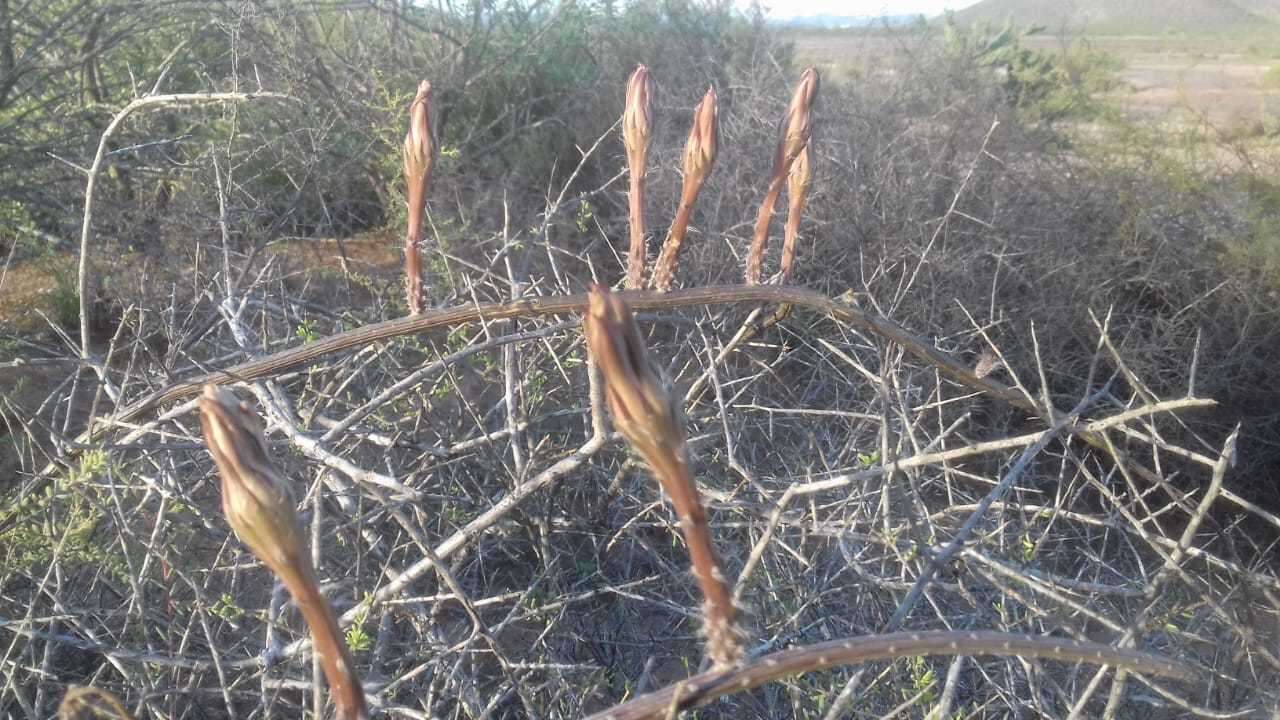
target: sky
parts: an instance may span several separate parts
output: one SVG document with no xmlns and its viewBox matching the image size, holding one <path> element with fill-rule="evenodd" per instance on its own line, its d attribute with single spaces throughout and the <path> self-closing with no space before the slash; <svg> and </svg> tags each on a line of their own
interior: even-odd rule
<svg viewBox="0 0 1280 720">
<path fill-rule="evenodd" d="M 921 14 L 932 16 L 940 14 L 946 9 L 958 9 L 974 4 L 978 0 L 762 0 L 762 4 L 767 8 L 770 17 L 783 18 L 821 14 L 848 16 L 875 15 Z"/>
</svg>

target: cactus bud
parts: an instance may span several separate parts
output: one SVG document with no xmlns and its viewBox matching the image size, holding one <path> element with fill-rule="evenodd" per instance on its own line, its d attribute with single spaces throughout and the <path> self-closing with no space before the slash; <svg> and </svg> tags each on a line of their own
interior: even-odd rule
<svg viewBox="0 0 1280 720">
<path fill-rule="evenodd" d="M 584 325 L 588 348 L 605 381 L 605 395 L 616 427 L 646 462 L 669 497 L 677 513 L 695 577 L 703 593 L 708 655 L 717 667 L 727 667 L 742 659 L 742 645 L 732 598 L 713 545 L 705 509 L 688 468 L 683 412 L 659 369 L 651 361 L 631 311 L 620 298 L 597 284 L 591 289 Z"/>
<path fill-rule="evenodd" d="M 229 390 L 207 385 L 198 401 L 206 444 L 219 470 L 224 514 L 237 535 L 253 553 L 278 575 L 294 569 L 301 562 L 308 562 L 303 535 L 295 512 L 293 496 L 287 483 L 275 468 L 267 453 L 260 419 Z"/>
<path fill-rule="evenodd" d="M 655 266 L 653 288 L 665 293 L 671 289 L 679 260 L 679 254 L 686 235 L 692 212 L 703 184 L 709 175 L 716 159 L 718 144 L 718 101 L 715 89 L 711 86 L 695 109 L 692 125 L 683 156 L 683 184 L 680 204 Z"/>
<path fill-rule="evenodd" d="M 700 185 L 709 174 L 717 154 L 718 132 L 718 101 L 714 87 L 710 87 L 694 111 L 694 118 L 684 153 L 683 166 L 686 184 L 692 180 Z"/>
<path fill-rule="evenodd" d="M 404 163 L 405 175 L 410 184 L 425 177 L 430 171 L 434 155 L 435 145 L 431 130 L 430 115 L 431 109 L 432 89 L 429 81 L 423 80 L 419 85 L 415 96 L 409 107 L 409 128 L 404 141 Z"/>
<path fill-rule="evenodd" d="M 646 460 L 655 457 L 665 464 L 671 451 L 684 448 L 684 429 L 678 406 L 673 401 L 659 371 L 650 361 L 642 338 L 629 308 L 620 298 L 598 284 L 591 289 L 584 327 L 588 349 L 606 381 L 606 399 L 617 428 Z"/>
<path fill-rule="evenodd" d="M 405 246 L 405 274 L 407 303 L 411 314 L 420 314 L 425 307 L 422 285 L 420 253 L 421 228 L 425 212 L 427 191 L 429 186 L 434 159 L 435 143 L 431 128 L 431 84 L 423 79 L 409 108 L 410 121 L 403 148 L 404 170 L 407 188 L 407 228 Z"/>
<path fill-rule="evenodd" d="M 776 162 L 782 164 L 787 169 L 807 144 L 810 138 L 812 129 L 812 109 L 819 87 L 819 77 L 816 70 L 811 67 L 803 71 L 800 82 L 797 86 L 782 122 Z"/>
<path fill-rule="evenodd" d="M 623 139 L 627 154 L 630 181 L 629 210 L 630 245 L 627 269 L 627 288 L 636 289 L 642 287 L 647 251 L 645 235 L 644 211 L 645 178 L 648 149 L 652 133 L 653 98 L 655 94 L 654 84 L 645 65 L 639 65 L 628 80 L 623 120 Z"/>
<path fill-rule="evenodd" d="M 639 65 L 630 77 L 627 85 L 625 107 L 623 118 L 623 138 L 629 157 L 636 153 L 646 153 L 652 133 L 653 100 L 655 93 L 655 88 L 649 72 L 645 65 Z"/>
</svg>

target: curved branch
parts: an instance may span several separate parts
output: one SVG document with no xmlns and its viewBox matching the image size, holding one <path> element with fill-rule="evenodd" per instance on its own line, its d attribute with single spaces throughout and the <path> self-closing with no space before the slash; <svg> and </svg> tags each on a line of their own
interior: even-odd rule
<svg viewBox="0 0 1280 720">
<path fill-rule="evenodd" d="M 934 655 L 994 655 L 1106 664 L 1137 672 L 1188 680 L 1193 677 L 1189 668 L 1156 655 L 1091 642 L 984 631 L 923 631 L 891 633 L 842 639 L 781 651 L 757 658 L 739 667 L 703 673 L 591 716 L 587 720 L 635 720 L 673 716 L 677 712 L 708 703 L 723 696 L 741 692 L 781 678 L 847 665 L 894 658 Z"/>
<path fill-rule="evenodd" d="M 77 285 L 79 296 L 81 359 L 89 360 L 89 329 L 90 325 L 89 302 L 87 289 L 89 269 L 88 265 L 89 245 L 91 241 L 95 191 L 98 177 L 107 153 L 107 143 L 122 124 L 131 114 L 144 109 L 210 103 L 246 101 L 261 98 L 294 99 L 287 95 L 273 92 L 245 93 L 230 92 L 226 93 L 195 93 L 151 95 L 133 100 L 115 115 L 101 136 L 93 162 L 87 171 L 87 175 L 79 254 Z"/>
<path fill-rule="evenodd" d="M 163 404 L 195 396 L 206 382 L 222 383 L 257 380 L 311 364 L 327 356 L 384 340 L 470 322 L 581 314 L 587 306 L 587 293 L 526 298 L 511 302 L 461 305 L 453 308 L 427 310 L 423 314 L 366 325 L 163 388 L 117 412 L 116 421 L 129 422 Z M 764 285 L 736 285 L 683 289 L 665 293 L 646 291 L 623 291 L 617 294 L 635 310 L 660 310 L 681 307 L 744 303 L 780 303 L 809 308 L 900 345 L 907 352 L 938 369 L 950 379 L 1037 415 L 1042 412 L 1033 401 L 1015 390 L 987 377 L 977 377 L 967 365 L 934 347 L 930 341 L 916 336 L 885 317 L 864 311 L 853 304 L 806 288 Z"/>
</svg>

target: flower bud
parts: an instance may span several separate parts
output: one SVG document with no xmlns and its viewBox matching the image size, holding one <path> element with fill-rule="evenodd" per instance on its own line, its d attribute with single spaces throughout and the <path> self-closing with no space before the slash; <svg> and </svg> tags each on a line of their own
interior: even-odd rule
<svg viewBox="0 0 1280 720">
<path fill-rule="evenodd" d="M 717 97 L 714 87 L 710 87 L 694 111 L 693 121 L 683 158 L 683 166 L 686 184 L 692 182 L 701 183 L 708 176 L 716 158 L 718 138 L 718 106 Z"/>
<path fill-rule="evenodd" d="M 299 563 L 309 563 L 290 488 L 273 464 L 267 452 L 260 419 L 229 390 L 208 383 L 198 401 L 206 444 L 219 470 L 224 514 L 237 535 L 262 562 L 278 575 L 298 571 Z"/>
<path fill-rule="evenodd" d="M 809 141 L 812 129 L 812 109 L 819 87 L 819 76 L 816 70 L 811 67 L 803 71 L 800 82 L 796 88 L 782 123 L 782 130 L 778 150 L 778 160 L 784 168 L 790 165 Z"/>
<path fill-rule="evenodd" d="M 631 311 L 621 299 L 601 286 L 595 285 L 591 289 L 584 321 L 584 330 L 589 351 L 604 377 L 606 398 L 615 426 L 651 465 L 669 466 L 673 455 L 683 455 L 685 438 L 682 415 L 658 369 L 652 363 Z"/>
<path fill-rule="evenodd" d="M 642 287 L 647 254 L 644 217 L 645 178 L 648 149 L 652 131 L 652 120 L 654 84 L 645 65 L 639 65 L 628 80 L 623 121 L 623 140 L 626 149 L 630 183 L 629 202 L 629 220 L 630 242 L 627 269 L 627 287 L 632 290 Z"/>
<path fill-rule="evenodd" d="M 629 156 L 647 150 L 652 132 L 653 99 L 655 94 L 655 88 L 649 72 L 645 65 L 638 65 L 628 81 L 623 119 L 623 134 L 624 144 Z"/>
<path fill-rule="evenodd" d="M 409 108 L 410 121 L 404 144 L 403 158 L 406 178 L 412 188 L 414 181 L 420 181 L 429 172 L 435 150 L 430 118 L 432 89 L 429 81 L 423 80 L 419 85 L 416 95 Z"/>
</svg>

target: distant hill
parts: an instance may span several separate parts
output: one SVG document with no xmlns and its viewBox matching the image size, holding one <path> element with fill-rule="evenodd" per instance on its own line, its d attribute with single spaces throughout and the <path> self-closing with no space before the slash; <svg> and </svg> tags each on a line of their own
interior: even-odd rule
<svg viewBox="0 0 1280 720">
<path fill-rule="evenodd" d="M 955 13 L 956 19 L 963 24 L 986 22 L 999 25 L 1009 20 L 1019 25 L 1042 24 L 1050 31 L 1065 30 L 1105 33 L 1141 34 L 1218 32 L 1273 27 L 1280 32 L 1280 0 L 1161 0 L 1157 2 L 1138 2 L 1134 0 L 983 0 L 975 5 Z"/>
<path fill-rule="evenodd" d="M 773 21 L 777 26 L 835 29 L 873 27 L 883 25 L 897 26 L 911 23 L 917 21 L 921 16 L 917 14 L 883 15 L 843 15 L 818 14 L 814 15 L 788 17 Z"/>
</svg>

